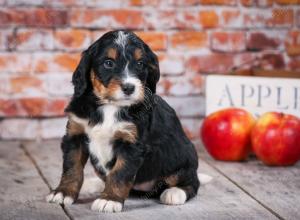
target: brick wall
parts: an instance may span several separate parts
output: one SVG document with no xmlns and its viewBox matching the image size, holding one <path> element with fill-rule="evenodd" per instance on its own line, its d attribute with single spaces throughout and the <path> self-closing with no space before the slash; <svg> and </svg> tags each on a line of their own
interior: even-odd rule
<svg viewBox="0 0 300 220">
<path fill-rule="evenodd" d="M 197 135 L 201 117 L 204 115 L 204 80 L 206 74 L 227 73 L 234 66 L 247 63 L 244 68 L 252 67 L 270 69 L 300 70 L 300 0 L 135 0 L 0 0 L 0 139 L 28 139 L 60 137 L 64 131 L 66 120 L 63 114 L 63 110 L 72 92 L 71 75 L 80 57 L 80 52 L 106 31 L 117 28 L 128 28 L 133 30 L 148 43 L 159 56 L 162 75 L 158 90 L 177 111 L 188 133 L 192 138 Z M 255 57 L 259 62 L 251 62 Z"/>
</svg>

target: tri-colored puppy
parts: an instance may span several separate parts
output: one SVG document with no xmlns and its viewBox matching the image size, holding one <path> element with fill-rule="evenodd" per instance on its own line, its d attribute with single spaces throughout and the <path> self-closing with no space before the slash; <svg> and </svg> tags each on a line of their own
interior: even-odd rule
<svg viewBox="0 0 300 220">
<path fill-rule="evenodd" d="M 62 140 L 61 146 L 63 153 L 63 172 L 59 186 L 47 197 L 47 201 L 62 204 L 71 204 L 76 200 L 83 182 L 83 169 L 89 157 L 97 175 L 105 181 L 105 189 L 92 205 L 92 209 L 101 212 L 120 212 L 129 193 L 135 191 L 143 191 L 152 196 L 159 195 L 162 203 L 172 205 L 184 204 L 187 200 L 195 196 L 199 187 L 199 181 L 197 175 L 198 160 L 195 148 L 184 132 L 174 110 L 160 97 L 155 94 L 157 83 L 160 77 L 160 71 L 157 57 L 145 43 L 133 33 L 128 31 L 111 31 L 104 35 L 83 52 L 82 58 L 73 75 L 74 94 L 66 110 L 69 117 L 66 133 Z"/>
</svg>

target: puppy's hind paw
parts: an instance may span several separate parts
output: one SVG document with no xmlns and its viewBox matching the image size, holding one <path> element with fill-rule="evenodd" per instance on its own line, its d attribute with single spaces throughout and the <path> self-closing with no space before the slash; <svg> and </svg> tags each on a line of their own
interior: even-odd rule
<svg viewBox="0 0 300 220">
<path fill-rule="evenodd" d="M 74 203 L 74 199 L 72 197 L 68 196 L 64 196 L 62 192 L 54 192 L 50 193 L 50 194 L 46 196 L 46 201 L 50 203 L 62 204 L 66 205 L 70 205 Z"/>
<path fill-rule="evenodd" d="M 123 207 L 122 203 L 116 201 L 101 199 L 96 199 L 93 203 L 91 207 L 91 208 L 93 211 L 104 212 L 112 213 L 113 212 L 121 212 Z"/>
</svg>

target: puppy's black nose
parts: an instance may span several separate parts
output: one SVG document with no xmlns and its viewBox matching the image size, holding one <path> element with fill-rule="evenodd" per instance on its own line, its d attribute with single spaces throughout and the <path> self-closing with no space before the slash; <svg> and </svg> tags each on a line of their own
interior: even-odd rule
<svg viewBox="0 0 300 220">
<path fill-rule="evenodd" d="M 121 87 L 123 91 L 126 95 L 130 95 L 134 92 L 135 88 L 135 86 L 134 85 L 129 83 L 124 83 L 126 84 L 122 84 Z"/>
</svg>

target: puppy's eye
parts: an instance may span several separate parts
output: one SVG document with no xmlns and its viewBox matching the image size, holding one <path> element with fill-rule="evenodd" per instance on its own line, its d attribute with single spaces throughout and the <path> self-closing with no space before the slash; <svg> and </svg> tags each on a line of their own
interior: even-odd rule
<svg viewBox="0 0 300 220">
<path fill-rule="evenodd" d="M 115 67 L 115 62 L 112 60 L 105 60 L 103 64 L 106 69 L 111 69 Z"/>
<path fill-rule="evenodd" d="M 137 67 L 137 68 L 142 69 L 144 67 L 144 63 L 141 61 L 137 61 L 137 65 L 136 63 Z"/>
</svg>

